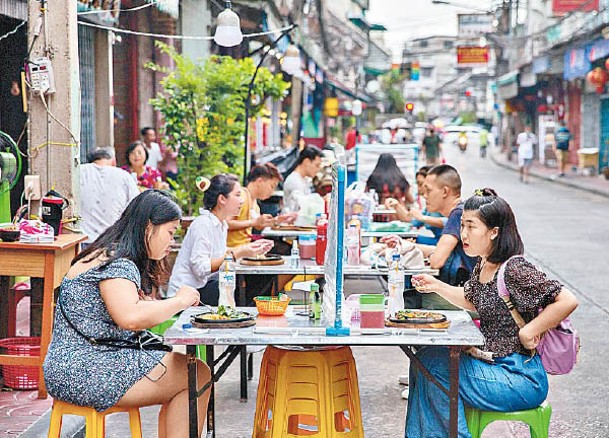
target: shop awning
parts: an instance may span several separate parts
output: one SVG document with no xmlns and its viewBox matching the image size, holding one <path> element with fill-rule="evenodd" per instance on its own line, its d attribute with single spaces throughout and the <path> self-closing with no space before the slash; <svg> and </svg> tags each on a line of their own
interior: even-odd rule
<svg viewBox="0 0 609 438">
<path fill-rule="evenodd" d="M 518 71 L 513 71 L 499 77 L 497 80 L 497 93 L 500 99 L 505 100 L 518 96 Z"/>
<path fill-rule="evenodd" d="M 360 100 L 367 103 L 372 103 L 372 99 L 368 96 L 362 93 L 357 93 L 348 86 L 332 76 L 329 72 L 325 74 L 324 81 L 328 86 L 332 87 L 346 95 L 352 98 Z"/>
</svg>

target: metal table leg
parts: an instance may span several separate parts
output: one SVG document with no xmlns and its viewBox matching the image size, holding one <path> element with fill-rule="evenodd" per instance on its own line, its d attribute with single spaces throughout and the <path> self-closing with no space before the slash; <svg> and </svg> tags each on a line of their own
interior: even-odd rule
<svg viewBox="0 0 609 438">
<path fill-rule="evenodd" d="M 215 385 L 211 384 L 207 415 L 207 425 L 208 437 L 215 437 Z M 212 345 L 206 345 L 206 362 L 210 369 L 212 382 L 215 381 L 215 369 L 214 346 Z"/>
<path fill-rule="evenodd" d="M 240 353 L 240 402 L 247 402 L 248 398 L 247 377 L 248 376 L 247 369 L 247 345 L 242 345 Z"/>
<path fill-rule="evenodd" d="M 459 373 L 460 347 L 449 347 L 450 361 L 450 375 L 449 398 L 450 402 L 449 413 L 449 436 L 454 437 L 458 437 L 458 406 L 459 384 Z"/>
<path fill-rule="evenodd" d="M 196 358 L 196 345 L 187 345 L 188 363 L 188 382 L 189 404 L 189 438 L 198 438 L 198 414 L 197 405 L 198 401 L 197 394 L 197 381 Z"/>
</svg>

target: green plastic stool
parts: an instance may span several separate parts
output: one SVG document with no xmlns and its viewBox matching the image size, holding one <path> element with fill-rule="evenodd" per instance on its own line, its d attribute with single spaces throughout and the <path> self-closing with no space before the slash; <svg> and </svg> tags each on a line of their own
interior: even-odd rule
<svg viewBox="0 0 609 438">
<path fill-rule="evenodd" d="M 552 412 L 551 406 L 547 402 L 543 402 L 539 407 L 528 410 L 508 412 L 484 411 L 472 408 L 466 408 L 465 412 L 468 428 L 473 438 L 480 438 L 485 427 L 493 421 L 520 421 L 525 423 L 529 426 L 531 438 L 548 438 L 550 420 Z"/>
<path fill-rule="evenodd" d="M 150 331 L 154 333 L 159 335 L 163 335 L 166 331 L 168 329 L 177 321 L 178 317 L 175 316 L 151 328 L 150 327 Z M 196 350 L 196 354 L 197 358 L 205 362 L 206 360 L 206 350 L 204 345 L 197 345 Z"/>
</svg>

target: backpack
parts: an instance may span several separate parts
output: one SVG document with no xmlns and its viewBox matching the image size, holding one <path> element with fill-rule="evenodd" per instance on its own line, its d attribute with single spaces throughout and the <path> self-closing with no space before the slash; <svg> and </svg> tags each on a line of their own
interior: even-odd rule
<svg viewBox="0 0 609 438">
<path fill-rule="evenodd" d="M 569 373 L 577 362 L 577 358 L 580 347 L 580 340 L 568 317 L 567 317 L 556 327 L 547 331 L 542 337 L 537 347 L 537 351 L 540 356 L 543 366 L 547 373 L 554 375 L 561 375 Z M 525 324 L 522 318 L 511 302 L 509 292 L 505 283 L 505 268 L 509 260 L 515 257 L 522 257 L 520 256 L 513 256 L 501 265 L 497 278 L 497 284 L 499 295 L 506 303 L 511 313 L 519 328 L 522 328 Z"/>
</svg>

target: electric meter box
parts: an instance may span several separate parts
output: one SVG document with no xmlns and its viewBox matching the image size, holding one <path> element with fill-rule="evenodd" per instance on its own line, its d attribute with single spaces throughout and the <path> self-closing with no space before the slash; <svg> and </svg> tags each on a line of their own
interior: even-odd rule
<svg viewBox="0 0 609 438">
<path fill-rule="evenodd" d="M 44 93 L 53 93 L 56 91 L 55 87 L 54 78 L 51 60 L 45 56 L 31 59 L 28 65 L 29 81 L 32 90 Z"/>
</svg>

